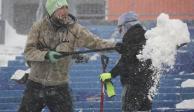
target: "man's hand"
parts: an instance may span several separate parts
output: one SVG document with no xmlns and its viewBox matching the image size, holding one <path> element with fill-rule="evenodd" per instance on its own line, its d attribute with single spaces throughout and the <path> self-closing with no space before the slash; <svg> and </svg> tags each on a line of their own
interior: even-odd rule
<svg viewBox="0 0 194 112">
<path fill-rule="evenodd" d="M 102 80 L 104 82 L 111 79 L 112 78 L 111 73 L 104 73 L 100 74 L 100 80 Z"/>
<path fill-rule="evenodd" d="M 62 54 L 59 53 L 54 51 L 48 51 L 48 52 L 45 57 L 45 58 L 50 60 L 51 63 L 53 63 L 57 62 L 62 55 Z"/>
</svg>

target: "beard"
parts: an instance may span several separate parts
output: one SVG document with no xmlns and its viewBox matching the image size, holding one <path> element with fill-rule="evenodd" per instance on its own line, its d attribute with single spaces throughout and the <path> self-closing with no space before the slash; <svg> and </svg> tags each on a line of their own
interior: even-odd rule
<svg viewBox="0 0 194 112">
<path fill-rule="evenodd" d="M 68 16 L 56 16 L 56 20 L 57 19 L 60 21 L 64 21 L 67 17 Z"/>
<path fill-rule="evenodd" d="M 68 16 L 52 16 L 51 18 L 54 23 L 61 24 L 65 24 L 68 18 Z"/>
</svg>

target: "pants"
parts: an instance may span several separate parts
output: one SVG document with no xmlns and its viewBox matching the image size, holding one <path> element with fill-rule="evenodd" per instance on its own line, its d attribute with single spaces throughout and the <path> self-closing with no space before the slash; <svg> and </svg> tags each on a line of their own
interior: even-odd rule
<svg viewBox="0 0 194 112">
<path fill-rule="evenodd" d="M 152 104 L 151 99 L 149 99 L 148 95 L 148 91 L 146 94 L 145 90 L 141 90 L 144 88 L 135 87 L 137 86 L 132 86 L 128 84 L 126 84 L 123 86 L 122 97 L 122 112 L 130 112 L 145 111 L 149 111 L 151 110 L 151 106 Z"/>
<path fill-rule="evenodd" d="M 18 111 L 19 112 L 41 112 L 42 108 L 43 109 L 46 105 L 50 111 L 53 112 L 73 112 L 73 108 L 72 99 L 70 94 L 70 90 L 69 89 L 68 84 L 66 84 L 58 86 L 50 86 L 46 87 L 38 83 L 28 80 L 22 101 L 22 102 Z"/>
</svg>

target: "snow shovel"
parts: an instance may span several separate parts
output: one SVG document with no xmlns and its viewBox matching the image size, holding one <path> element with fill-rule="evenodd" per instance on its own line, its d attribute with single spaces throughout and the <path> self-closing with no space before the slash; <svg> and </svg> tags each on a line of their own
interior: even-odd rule
<svg viewBox="0 0 194 112">
<path fill-rule="evenodd" d="M 57 56 L 56 58 L 63 58 L 67 56 L 81 54 L 91 53 L 95 52 L 99 52 L 110 51 L 115 50 L 119 47 L 109 47 L 109 48 L 95 49 L 90 50 L 80 51 L 66 52 L 58 52 L 62 54 L 61 56 Z M 125 49 L 133 49 L 139 47 L 141 47 L 141 44 L 134 44 L 132 45 L 128 48 L 126 47 Z"/>
<path fill-rule="evenodd" d="M 104 84 L 101 80 L 101 93 L 100 106 L 100 112 L 103 112 L 104 108 L 104 92 L 105 94 L 104 88 Z M 101 72 L 105 73 L 106 71 L 107 66 L 109 61 L 109 58 L 107 56 L 103 55 L 101 57 L 102 69 L 103 71 Z"/>
<path fill-rule="evenodd" d="M 112 47 L 108 48 L 96 49 L 81 51 L 67 52 L 58 52 L 62 54 L 60 57 L 57 58 L 61 58 L 72 55 L 83 54 L 89 53 L 98 52 L 109 51 L 114 50 L 117 48 L 115 47 Z"/>
</svg>

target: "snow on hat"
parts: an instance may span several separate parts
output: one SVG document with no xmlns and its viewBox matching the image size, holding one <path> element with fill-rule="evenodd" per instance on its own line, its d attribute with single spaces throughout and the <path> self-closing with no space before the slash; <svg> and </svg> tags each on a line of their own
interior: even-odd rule
<svg viewBox="0 0 194 112">
<path fill-rule="evenodd" d="M 67 0 L 47 0 L 46 5 L 46 9 L 50 16 L 59 8 L 60 8 L 64 6 L 68 6 Z"/>
<path fill-rule="evenodd" d="M 126 23 L 131 22 L 138 21 L 138 19 L 137 14 L 131 11 L 129 12 L 123 13 L 118 19 L 118 26 L 122 25 Z"/>
</svg>

